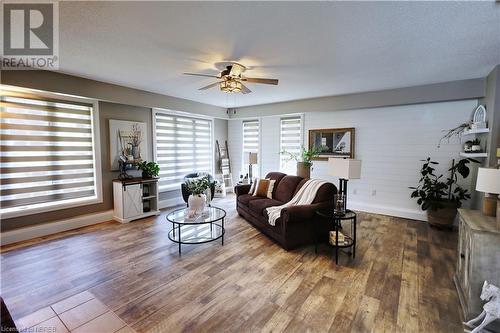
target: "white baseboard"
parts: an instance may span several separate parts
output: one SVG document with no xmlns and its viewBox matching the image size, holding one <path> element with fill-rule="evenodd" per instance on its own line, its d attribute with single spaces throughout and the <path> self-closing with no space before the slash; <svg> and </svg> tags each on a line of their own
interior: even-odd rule
<svg viewBox="0 0 500 333">
<path fill-rule="evenodd" d="M 348 201 L 348 208 L 354 210 L 385 215 L 405 218 L 424 221 L 427 221 L 427 216 L 425 211 L 403 208 L 396 207 L 392 206 L 386 206 L 366 203 L 360 202 Z"/>
<path fill-rule="evenodd" d="M 173 198 L 165 200 L 160 200 L 158 206 L 159 204 L 159 209 L 169 208 L 181 205 L 185 205 L 185 203 L 182 197 L 177 197 Z"/>
<path fill-rule="evenodd" d="M 102 212 L 82 215 L 72 218 L 26 227 L 13 230 L 1 233 L 1 245 L 5 245 L 27 240 L 69 230 L 104 222 L 109 221 L 113 219 L 113 210 L 110 210 Z"/>
</svg>

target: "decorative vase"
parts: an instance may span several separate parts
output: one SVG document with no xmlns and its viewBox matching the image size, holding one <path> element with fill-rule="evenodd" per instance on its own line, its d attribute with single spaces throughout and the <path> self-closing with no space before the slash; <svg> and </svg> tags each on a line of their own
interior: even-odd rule
<svg viewBox="0 0 500 333">
<path fill-rule="evenodd" d="M 140 158 L 140 151 L 138 146 L 132 146 L 131 153 L 134 159 L 136 159 Z"/>
<path fill-rule="evenodd" d="M 152 175 L 146 172 L 147 171 L 142 171 L 142 178 L 152 178 Z"/>
<path fill-rule="evenodd" d="M 310 177 L 310 169 L 311 167 L 309 163 L 303 162 L 297 162 L 297 176 L 307 179 L 311 178 Z"/>
<path fill-rule="evenodd" d="M 202 213 L 205 207 L 206 201 L 206 195 L 204 194 L 195 195 L 191 194 L 188 198 L 188 202 L 189 210 L 193 211 L 197 213 Z"/>
<path fill-rule="evenodd" d="M 451 228 L 454 222 L 458 207 L 457 203 L 453 202 L 443 202 L 441 203 L 444 207 L 436 210 L 428 209 L 427 213 L 429 225 L 442 228 Z"/>
<path fill-rule="evenodd" d="M 473 153 L 474 152 L 480 152 L 481 150 L 481 146 L 479 145 L 472 145 L 471 149 Z"/>
</svg>

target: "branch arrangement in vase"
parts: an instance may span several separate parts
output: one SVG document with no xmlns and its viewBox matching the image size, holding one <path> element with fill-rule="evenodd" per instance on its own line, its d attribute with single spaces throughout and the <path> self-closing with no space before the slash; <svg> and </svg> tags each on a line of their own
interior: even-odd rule
<svg viewBox="0 0 500 333">
<path fill-rule="evenodd" d="M 318 157 L 321 151 L 315 147 L 311 148 L 312 149 L 307 150 L 303 147 L 301 147 L 301 151 L 297 153 L 289 152 L 285 150 L 281 151 L 281 154 L 288 156 L 288 157 L 287 161 L 294 160 L 299 163 L 301 162 L 310 167 L 313 163 L 312 160 L 316 157 Z"/>
</svg>

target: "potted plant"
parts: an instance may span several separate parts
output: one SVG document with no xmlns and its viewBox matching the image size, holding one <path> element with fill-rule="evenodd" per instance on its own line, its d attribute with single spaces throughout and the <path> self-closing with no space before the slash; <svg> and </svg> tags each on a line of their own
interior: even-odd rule
<svg viewBox="0 0 500 333">
<path fill-rule="evenodd" d="M 143 161 L 138 164 L 138 169 L 143 171 L 142 172 L 142 177 L 145 178 L 149 178 L 158 177 L 160 169 L 158 164 L 154 162 L 150 161 L 151 162 Z"/>
<path fill-rule="evenodd" d="M 433 161 L 429 157 L 425 160 L 420 160 L 424 163 L 420 171 L 421 176 L 418 187 L 408 187 L 414 190 L 411 194 L 411 198 L 417 198 L 417 203 L 421 206 L 422 210 L 427 211 L 429 225 L 441 227 L 449 227 L 453 224 L 457 210 L 461 205 L 463 201 L 470 198 L 468 190 L 463 188 L 457 184 L 458 180 L 457 173 L 461 175 L 463 179 L 467 178 L 470 172 L 468 165 L 470 162 L 479 163 L 478 161 L 469 158 L 461 159 L 456 163 L 452 159 L 452 167 L 447 171 L 451 172 L 446 180 L 443 179 L 443 175 L 436 175 L 434 166 L 440 163 Z"/>
<path fill-rule="evenodd" d="M 476 138 L 472 141 L 471 146 L 471 150 L 474 154 L 475 153 L 481 152 L 481 148 L 480 141 L 478 138 Z"/>
<path fill-rule="evenodd" d="M 319 156 L 320 151 L 315 147 L 310 148 L 312 149 L 307 150 L 303 147 L 301 147 L 301 151 L 298 153 L 294 153 L 283 150 L 281 153 L 289 156 L 288 160 L 294 159 L 297 163 L 297 176 L 304 178 L 310 178 L 310 173 L 312 165 L 312 161 L 315 157 Z"/>
<path fill-rule="evenodd" d="M 204 176 L 197 178 L 191 178 L 186 181 L 186 186 L 190 194 L 188 198 L 188 204 L 189 208 L 192 212 L 199 213 L 203 212 L 206 202 L 206 197 L 205 192 L 210 186 L 209 176 Z"/>
</svg>

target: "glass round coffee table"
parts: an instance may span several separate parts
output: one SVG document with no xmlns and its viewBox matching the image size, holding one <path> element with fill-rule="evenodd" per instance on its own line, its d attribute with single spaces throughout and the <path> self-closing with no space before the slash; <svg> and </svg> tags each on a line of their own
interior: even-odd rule
<svg viewBox="0 0 500 333">
<path fill-rule="evenodd" d="M 172 228 L 168 234 L 168 238 L 173 242 L 178 244 L 178 251 L 181 255 L 181 244 L 200 244 L 214 241 L 221 239 L 222 245 L 224 245 L 224 236 L 225 232 L 224 225 L 224 220 L 226 216 L 226 211 L 217 207 L 210 206 L 205 208 L 203 212 L 192 217 L 188 217 L 188 208 L 177 209 L 169 213 L 166 217 L 167 221 L 172 223 Z"/>
</svg>

